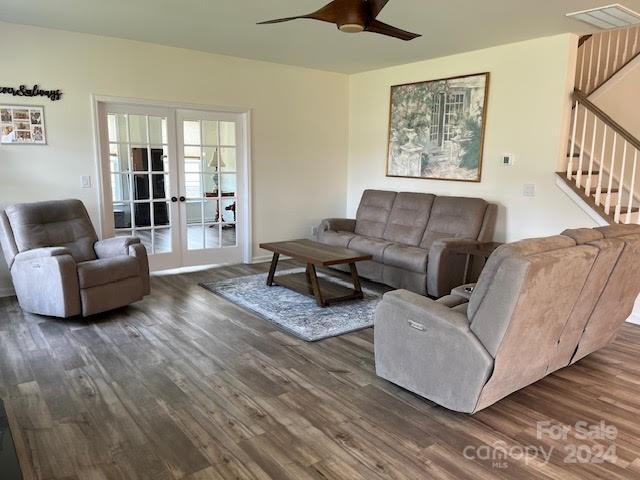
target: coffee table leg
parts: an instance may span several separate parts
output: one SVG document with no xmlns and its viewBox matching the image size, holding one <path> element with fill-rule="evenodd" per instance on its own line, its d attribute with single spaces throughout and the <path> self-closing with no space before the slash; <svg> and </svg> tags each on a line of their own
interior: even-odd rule
<svg viewBox="0 0 640 480">
<path fill-rule="evenodd" d="M 316 270 L 314 264 L 308 264 L 307 269 L 308 269 L 308 273 L 313 290 L 318 306 L 322 307 L 326 307 L 325 301 L 324 301 L 317 276 Z"/>
<path fill-rule="evenodd" d="M 274 277 L 276 270 L 279 258 L 279 253 L 274 253 L 273 256 L 268 276 L 267 280 L 267 284 L 268 286 L 272 286 L 273 285 Z"/>
<path fill-rule="evenodd" d="M 354 292 L 358 294 L 363 298 L 363 294 L 360 279 L 357 270 L 356 264 L 354 263 L 350 263 L 349 265 L 350 267 L 351 275 L 354 287 Z"/>
</svg>

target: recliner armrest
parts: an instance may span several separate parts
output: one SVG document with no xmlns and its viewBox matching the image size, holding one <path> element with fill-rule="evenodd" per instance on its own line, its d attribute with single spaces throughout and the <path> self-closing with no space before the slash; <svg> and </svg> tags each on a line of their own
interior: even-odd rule
<svg viewBox="0 0 640 480">
<path fill-rule="evenodd" d="M 335 231 L 355 232 L 356 221 L 355 219 L 329 218 L 322 220 L 319 228 L 319 232 Z"/>
<path fill-rule="evenodd" d="M 14 260 L 15 262 L 26 261 L 37 259 L 67 255 L 71 256 L 70 252 L 67 248 L 61 247 L 44 247 L 40 248 L 34 249 L 19 253 L 16 255 Z"/>
<path fill-rule="evenodd" d="M 464 298 L 468 301 L 471 297 L 475 289 L 476 283 L 471 283 L 459 286 L 451 290 L 451 295 L 453 295 Z"/>
<path fill-rule="evenodd" d="M 445 305 L 428 298 L 406 290 L 397 290 L 385 294 L 382 300 L 396 307 L 406 309 L 408 316 L 424 319 L 425 327 L 429 326 L 451 328 L 464 331 L 468 331 L 470 328 L 468 319 L 463 313 L 456 311 Z"/>
<path fill-rule="evenodd" d="M 125 256 L 129 255 L 129 247 L 141 243 L 140 239 L 136 237 L 114 237 L 98 241 L 94 245 L 94 249 L 96 254 L 99 259 L 110 258 L 117 256 Z"/>
<path fill-rule="evenodd" d="M 449 239 L 441 239 L 434 242 L 429 251 L 429 255 L 427 267 L 427 290 L 429 294 L 435 297 L 440 297 L 447 294 L 455 287 L 462 283 L 466 258 L 464 255 L 455 254 L 453 251 L 456 247 L 480 244 L 481 242 L 471 239 L 451 238 Z"/>
</svg>

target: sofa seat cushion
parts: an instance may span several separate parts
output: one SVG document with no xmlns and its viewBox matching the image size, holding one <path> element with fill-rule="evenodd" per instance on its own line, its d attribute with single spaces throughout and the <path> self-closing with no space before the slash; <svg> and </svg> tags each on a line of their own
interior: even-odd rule
<svg viewBox="0 0 640 480">
<path fill-rule="evenodd" d="M 427 270 L 428 255 L 428 251 L 422 248 L 398 244 L 392 244 L 385 249 L 383 259 L 384 264 L 400 268 L 406 270 L 414 272 L 426 274 Z"/>
<path fill-rule="evenodd" d="M 89 288 L 115 282 L 140 275 L 139 266 L 137 259 L 133 257 L 125 256 L 108 258 L 79 263 L 77 266 L 79 283 L 81 289 Z"/>
<path fill-rule="evenodd" d="M 328 245 L 347 248 L 352 240 L 357 236 L 353 233 L 349 232 L 337 231 L 326 231 L 320 233 L 318 238 L 320 242 Z"/>
<path fill-rule="evenodd" d="M 386 249 L 394 243 L 380 239 L 368 237 L 358 235 L 349 242 L 349 249 L 365 254 L 373 256 L 373 261 L 383 263 L 383 256 Z"/>
</svg>

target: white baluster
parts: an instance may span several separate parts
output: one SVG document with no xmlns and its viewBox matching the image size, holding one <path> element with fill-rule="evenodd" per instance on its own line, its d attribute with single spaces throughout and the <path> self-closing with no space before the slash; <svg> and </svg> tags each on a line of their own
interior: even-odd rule
<svg viewBox="0 0 640 480">
<path fill-rule="evenodd" d="M 588 71 L 586 85 L 585 89 L 585 93 L 589 93 L 590 92 L 593 67 L 594 47 L 595 41 L 595 37 L 592 37 L 591 40 L 590 45 L 590 49 L 588 65 Z"/>
<path fill-rule="evenodd" d="M 604 162 L 606 149 L 607 137 L 607 125 L 603 123 L 603 134 L 602 149 L 600 159 L 600 166 L 599 170 L 600 170 L 598 177 L 598 182 L 596 190 L 595 199 L 596 205 L 599 206 L 601 202 L 602 187 L 602 183 L 604 168 Z"/>
<path fill-rule="evenodd" d="M 587 179 L 585 189 L 585 193 L 587 196 L 591 196 L 592 184 L 592 175 L 594 162 L 595 152 L 595 146 L 597 131 L 598 118 L 595 114 L 594 117 L 592 132 L 592 139 Z"/>
<path fill-rule="evenodd" d="M 586 132 L 588 116 L 589 111 L 584 107 L 584 117 L 582 130 L 582 134 L 580 140 L 580 152 L 577 172 L 576 179 L 576 185 L 579 189 L 581 186 L 581 182 L 583 170 L 583 165 L 584 155 L 586 143 Z"/>
<path fill-rule="evenodd" d="M 612 33 L 613 32 L 607 32 L 608 40 L 606 52 L 606 59 L 604 75 L 604 80 L 605 82 L 608 78 L 609 69 L 611 53 Z"/>
<path fill-rule="evenodd" d="M 576 142 L 576 132 L 577 128 L 578 116 L 579 102 L 575 100 L 574 109 L 574 114 L 572 130 L 571 143 L 567 165 L 567 179 L 570 180 L 572 179 L 573 165 L 573 160 L 575 152 Z"/>
<path fill-rule="evenodd" d="M 621 167 L 619 179 L 619 189 L 615 211 L 614 220 L 618 224 L 620 221 L 621 210 L 622 204 L 622 200 L 624 189 L 624 183 L 626 164 L 627 147 L 628 143 L 626 138 L 624 142 Z"/>
<path fill-rule="evenodd" d="M 632 213 L 633 203 L 635 192 L 635 184 L 636 174 L 638 155 L 638 149 L 634 148 L 635 151 L 633 163 L 632 176 L 629 192 L 629 199 L 626 217 L 625 223 L 631 223 L 631 217 Z M 640 219 L 640 213 L 639 216 Z"/>
<path fill-rule="evenodd" d="M 610 168 L 608 174 L 609 177 L 607 193 L 605 201 L 605 213 L 608 214 L 610 213 L 611 202 L 611 198 L 613 182 L 613 174 L 615 165 L 615 161 L 617 144 L 617 132 L 614 131 L 612 151 Z"/>
<path fill-rule="evenodd" d="M 601 83 L 600 78 L 601 65 L 602 55 L 602 45 L 604 38 L 602 34 L 598 35 L 598 54 L 596 67 L 596 71 L 594 83 L 594 89 L 598 87 Z"/>
</svg>

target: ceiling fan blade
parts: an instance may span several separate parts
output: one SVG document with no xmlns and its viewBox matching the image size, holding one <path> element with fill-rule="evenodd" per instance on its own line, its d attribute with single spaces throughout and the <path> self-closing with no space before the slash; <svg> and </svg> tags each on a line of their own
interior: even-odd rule
<svg viewBox="0 0 640 480">
<path fill-rule="evenodd" d="M 374 19 L 380 14 L 380 13 L 384 8 L 389 1 L 390 0 L 369 0 L 366 2 L 370 5 L 369 6 L 371 17 L 369 18 Z"/>
<path fill-rule="evenodd" d="M 258 23 L 257 25 L 281 23 L 299 19 L 312 19 L 336 24 L 339 20 L 340 16 L 351 3 L 351 0 L 335 0 L 314 12 L 309 14 L 272 20 Z"/>
<path fill-rule="evenodd" d="M 295 17 L 290 17 L 271 20 L 257 23 L 258 25 L 273 24 L 286 22 L 296 20 L 296 19 L 307 18 L 307 16 L 293 16 Z"/>
<path fill-rule="evenodd" d="M 372 20 L 366 28 L 365 31 L 381 34 L 388 36 L 394 37 L 405 41 L 409 41 L 419 37 L 421 37 L 421 35 L 409 32 L 390 25 L 384 23 L 377 20 Z"/>
</svg>

